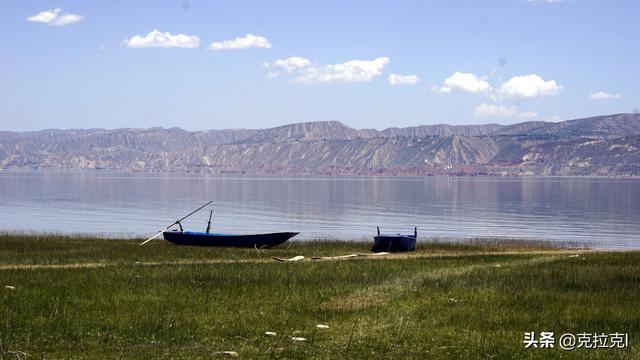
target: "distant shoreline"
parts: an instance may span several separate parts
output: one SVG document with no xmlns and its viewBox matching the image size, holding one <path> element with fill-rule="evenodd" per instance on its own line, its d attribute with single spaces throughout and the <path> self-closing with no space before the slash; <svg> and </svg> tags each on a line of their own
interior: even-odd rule
<svg viewBox="0 0 640 360">
<path fill-rule="evenodd" d="M 32 169 L 13 168 L 9 169 L 0 169 L 0 173 L 11 174 L 26 174 L 30 173 L 53 174 L 93 174 L 134 175 L 138 174 L 143 175 L 187 175 L 211 177 L 228 177 L 285 178 L 379 178 L 480 178 L 513 179 L 556 178 L 577 178 L 586 179 L 590 178 L 599 179 L 640 179 L 640 175 L 619 174 L 601 175 L 552 175 L 518 174 L 503 175 L 497 174 L 433 174 L 429 175 L 415 174 L 404 174 L 382 173 L 360 174 L 359 173 L 349 174 L 342 173 L 334 174 L 294 172 L 270 173 L 266 172 L 218 173 L 185 171 L 181 170 L 155 171 L 136 171 L 120 169 L 52 169 L 48 168 L 38 169 Z"/>
</svg>

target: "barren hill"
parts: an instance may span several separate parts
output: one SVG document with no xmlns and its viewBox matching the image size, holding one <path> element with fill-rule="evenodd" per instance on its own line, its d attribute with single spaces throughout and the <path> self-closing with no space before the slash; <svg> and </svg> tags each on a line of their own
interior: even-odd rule
<svg viewBox="0 0 640 360">
<path fill-rule="evenodd" d="M 12 170 L 29 169 L 54 169 L 59 170 L 98 169 L 120 171 L 170 172 L 175 171 L 221 173 L 234 172 L 260 173 L 437 175 L 442 174 L 475 175 L 489 174 L 510 175 L 534 174 L 548 175 L 640 175 L 640 114 L 618 114 L 557 122 L 528 122 L 506 126 L 494 124 L 458 126 L 444 125 L 427 125 L 405 128 L 391 128 L 380 131 L 371 129 L 355 129 L 336 121 L 291 124 L 269 129 L 233 129 L 190 132 L 178 128 L 122 129 L 111 130 L 97 129 L 47 130 L 31 132 L 0 132 L 0 168 Z"/>
</svg>

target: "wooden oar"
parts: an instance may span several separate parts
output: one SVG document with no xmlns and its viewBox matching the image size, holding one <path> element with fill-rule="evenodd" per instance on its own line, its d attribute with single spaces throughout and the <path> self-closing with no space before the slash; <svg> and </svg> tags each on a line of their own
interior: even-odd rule
<svg viewBox="0 0 640 360">
<path fill-rule="evenodd" d="M 175 225 L 178 224 L 185 219 L 202 209 L 212 203 L 214 201 L 210 201 L 208 202 L 177 221 L 160 231 L 155 235 L 150 238 L 139 244 L 141 246 L 154 239 L 164 232 L 165 231 L 169 229 Z"/>
</svg>

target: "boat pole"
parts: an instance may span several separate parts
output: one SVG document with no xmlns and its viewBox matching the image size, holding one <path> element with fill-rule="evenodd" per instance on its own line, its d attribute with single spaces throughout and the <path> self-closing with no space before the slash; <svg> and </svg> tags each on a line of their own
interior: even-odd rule
<svg viewBox="0 0 640 360">
<path fill-rule="evenodd" d="M 165 231 L 177 224 L 180 224 L 180 222 L 199 211 L 213 202 L 214 201 L 210 201 L 208 202 L 192 212 L 168 226 L 162 230 L 161 230 L 156 234 L 150 238 L 139 244 L 141 246 L 154 239 L 164 232 Z"/>
<path fill-rule="evenodd" d="M 206 230 L 206 234 L 209 234 L 210 232 L 211 225 L 211 221 L 213 210 L 212 211 L 211 209 L 210 214 L 207 227 Z"/>
</svg>

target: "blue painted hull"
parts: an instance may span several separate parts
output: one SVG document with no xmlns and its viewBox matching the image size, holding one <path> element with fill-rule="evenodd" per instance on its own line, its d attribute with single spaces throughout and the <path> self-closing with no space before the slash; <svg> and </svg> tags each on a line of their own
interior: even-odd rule
<svg viewBox="0 0 640 360">
<path fill-rule="evenodd" d="M 208 234 L 201 232 L 195 232 L 165 231 L 163 234 L 164 239 L 172 243 L 179 245 L 202 246 L 237 247 L 251 248 L 255 247 L 259 248 L 264 247 L 273 247 L 285 242 L 299 233 L 288 232 L 245 235 L 219 234 L 215 233 Z"/>
<path fill-rule="evenodd" d="M 416 237 L 411 235 L 379 235 L 374 237 L 374 245 L 372 249 L 373 252 L 396 252 L 411 251 L 415 250 L 416 242 Z"/>
</svg>

